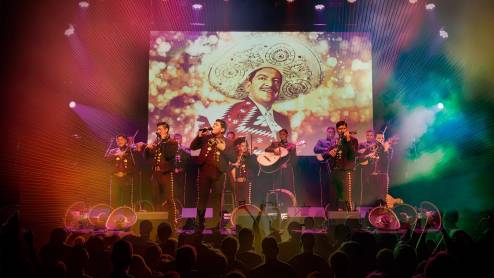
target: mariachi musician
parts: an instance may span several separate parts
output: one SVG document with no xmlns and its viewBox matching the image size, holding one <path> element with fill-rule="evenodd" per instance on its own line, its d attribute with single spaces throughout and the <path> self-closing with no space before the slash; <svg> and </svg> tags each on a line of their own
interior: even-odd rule
<svg viewBox="0 0 494 278">
<path fill-rule="evenodd" d="M 374 206 L 376 201 L 372 194 L 368 194 L 373 191 L 371 186 L 372 182 L 372 177 L 374 157 L 375 151 L 377 147 L 376 136 L 375 132 L 372 128 L 366 131 L 366 142 L 359 143 L 358 152 L 358 172 L 360 180 L 361 194 L 361 206 Z"/>
<path fill-rule="evenodd" d="M 132 207 L 134 199 L 134 173 L 136 166 L 136 160 L 135 156 L 136 152 L 142 151 L 143 143 L 139 143 L 132 146 L 128 144 L 128 138 L 122 134 L 118 134 L 115 139 L 117 146 L 116 148 L 111 148 L 111 143 L 105 154 L 105 159 L 112 162 L 112 174 L 110 182 L 110 206 L 114 207 L 125 206 Z"/>
<path fill-rule="evenodd" d="M 201 129 L 191 143 L 189 147 L 193 150 L 201 150 L 196 160 L 199 167 L 197 183 L 198 187 L 197 210 L 197 226 L 202 230 L 205 226 L 205 214 L 208 203 L 210 200 L 213 207 L 213 223 L 220 225 L 222 218 L 222 196 L 226 180 L 226 173 L 228 170 L 229 162 L 235 162 L 235 154 L 233 144 L 228 138 L 224 137 L 227 127 L 226 122 L 221 119 L 217 119 L 211 128 Z"/>
<path fill-rule="evenodd" d="M 371 176 L 371 191 L 368 193 L 380 204 L 385 204 L 387 201 L 387 196 L 389 189 L 389 168 L 393 153 L 392 145 L 396 143 L 399 138 L 395 136 L 386 141 L 383 132 L 377 132 L 376 135 L 376 147 L 374 152 L 372 155 L 372 162 L 371 167 L 372 171 Z"/>
<path fill-rule="evenodd" d="M 324 207 L 329 204 L 330 198 L 330 188 L 331 186 L 329 181 L 332 165 L 329 164 L 334 160 L 324 159 L 323 155 L 333 148 L 336 144 L 336 140 L 335 136 L 336 132 L 334 127 L 331 126 L 326 129 L 326 138 L 319 139 L 313 149 L 317 159 L 320 163 L 320 173 L 319 171 L 320 179 L 320 205 Z"/>
<path fill-rule="evenodd" d="M 297 161 L 296 148 L 296 144 L 288 142 L 288 131 L 285 129 L 281 129 L 278 134 L 280 141 L 272 142 L 270 146 L 265 149 L 266 152 L 271 152 L 275 155 L 281 155 L 282 147 L 288 151 L 288 155 L 282 160 L 280 160 L 280 164 L 276 171 L 272 171 L 271 176 L 273 189 L 285 188 L 289 190 L 296 196 L 295 191 L 295 183 L 294 164 L 295 166 Z"/>
<path fill-rule="evenodd" d="M 156 139 L 153 143 L 146 145 L 146 158 L 153 158 L 152 181 L 152 189 L 155 207 L 162 207 L 166 204 L 168 211 L 168 220 L 174 231 L 176 224 L 176 206 L 174 196 L 174 185 L 175 158 L 178 148 L 177 142 L 172 139 L 169 134 L 169 124 L 165 122 L 157 123 Z"/>
<path fill-rule="evenodd" d="M 358 140 L 352 136 L 345 121 L 340 121 L 336 123 L 336 130 L 339 137 L 336 145 L 324 156 L 334 161 L 333 162 L 334 167 L 331 171 L 330 183 L 333 189 L 330 192 L 336 191 L 336 199 L 332 193 L 330 197 L 331 198 L 330 207 L 333 210 L 341 210 L 350 211 L 354 209 L 354 203 L 352 199 L 352 189 L 354 182 L 355 160 L 358 148 Z"/>
<path fill-rule="evenodd" d="M 248 145 L 245 137 L 238 137 L 234 142 L 235 150 L 237 159 L 235 163 L 231 163 L 230 178 L 234 193 L 236 204 L 238 206 L 242 204 L 252 204 L 252 185 L 253 173 L 256 172 L 257 164 L 255 155 L 250 154 L 248 149 Z"/>
</svg>

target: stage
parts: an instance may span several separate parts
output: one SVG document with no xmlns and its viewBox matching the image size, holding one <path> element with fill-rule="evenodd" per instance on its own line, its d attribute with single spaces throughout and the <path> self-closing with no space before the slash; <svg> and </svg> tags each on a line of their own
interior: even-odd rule
<svg viewBox="0 0 494 278">
<path fill-rule="evenodd" d="M 289 239 L 288 225 L 293 221 L 297 235 L 314 234 L 319 248 L 334 236 L 344 234 L 338 244 L 351 238 L 346 228 L 374 235 L 406 236 L 407 229 L 432 239 L 442 251 L 442 231 L 460 230 L 477 239 L 492 223 L 494 192 L 492 171 L 494 127 L 492 24 L 494 10 L 489 1 L 359 0 L 265 0 L 33 1 L 6 1 L 0 10 L 2 46 L 2 129 L 5 133 L 0 155 L 0 221 L 16 227 L 17 239 L 39 251 L 55 228 L 89 239 L 100 236 L 109 240 L 138 236 L 140 224 L 147 220 L 156 228 L 163 222 L 177 223 L 175 235 L 192 235 L 199 230 L 206 236 L 237 237 L 241 228 L 256 229 L 264 235 L 256 237 L 257 253 L 266 234 L 284 242 Z"/>
</svg>

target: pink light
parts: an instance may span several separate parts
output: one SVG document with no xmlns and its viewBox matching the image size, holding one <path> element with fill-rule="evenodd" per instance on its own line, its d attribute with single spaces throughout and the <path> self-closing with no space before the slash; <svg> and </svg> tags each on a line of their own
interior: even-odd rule
<svg viewBox="0 0 494 278">
<path fill-rule="evenodd" d="M 77 105 L 75 101 L 70 101 L 69 106 L 71 109 L 74 109 Z"/>
</svg>

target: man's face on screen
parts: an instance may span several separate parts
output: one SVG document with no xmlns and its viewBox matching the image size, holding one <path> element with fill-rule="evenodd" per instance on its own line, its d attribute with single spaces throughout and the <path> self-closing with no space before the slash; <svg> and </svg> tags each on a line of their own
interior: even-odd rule
<svg viewBox="0 0 494 278">
<path fill-rule="evenodd" d="M 248 89 L 251 99 L 258 103 L 266 106 L 266 105 L 270 106 L 276 99 L 278 97 L 281 85 L 282 79 L 281 73 L 277 70 L 273 68 L 262 68 L 257 71 L 248 84 Z"/>
</svg>

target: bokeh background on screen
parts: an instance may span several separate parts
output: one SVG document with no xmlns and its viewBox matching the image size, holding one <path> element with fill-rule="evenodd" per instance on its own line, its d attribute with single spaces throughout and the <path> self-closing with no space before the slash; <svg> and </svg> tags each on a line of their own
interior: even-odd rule
<svg viewBox="0 0 494 278">
<path fill-rule="evenodd" d="M 372 105 L 372 48 L 369 34 L 350 32 L 343 33 L 325 32 L 196 32 L 152 31 L 150 36 L 148 140 L 153 140 L 157 121 L 168 121 L 172 128 L 171 132 L 183 134 L 184 144 L 188 145 L 204 122 L 197 120 L 204 117 L 212 124 L 216 118 L 221 118 L 227 108 L 241 100 L 223 95 L 210 84 L 208 77 L 211 66 L 234 48 L 246 44 L 252 44 L 253 40 L 267 39 L 289 41 L 306 47 L 317 56 L 316 65 L 310 65 L 321 69 L 321 83 L 307 93 L 292 99 L 277 101 L 273 106 L 273 110 L 290 117 L 291 141 L 304 141 L 308 144 L 299 147 L 299 155 L 313 155 L 312 146 L 321 138 L 325 136 L 325 129 L 342 119 L 348 120 L 351 130 L 358 131 L 359 136 L 364 136 L 365 130 L 372 127 L 373 116 Z"/>
</svg>

